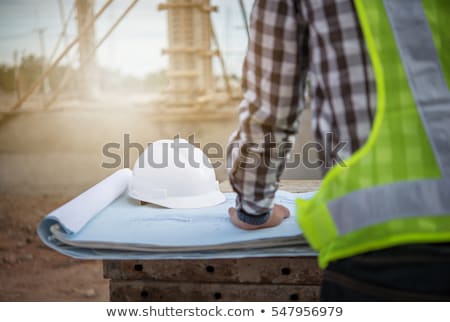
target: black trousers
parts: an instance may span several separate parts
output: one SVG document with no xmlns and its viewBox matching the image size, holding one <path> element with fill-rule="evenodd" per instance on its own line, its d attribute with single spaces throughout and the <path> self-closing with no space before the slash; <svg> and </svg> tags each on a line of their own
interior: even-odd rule
<svg viewBox="0 0 450 322">
<path fill-rule="evenodd" d="M 324 273 L 324 278 L 321 289 L 321 301 L 450 301 L 450 242 L 440 244 L 414 244 L 396 247 L 370 252 L 330 263 Z"/>
</svg>

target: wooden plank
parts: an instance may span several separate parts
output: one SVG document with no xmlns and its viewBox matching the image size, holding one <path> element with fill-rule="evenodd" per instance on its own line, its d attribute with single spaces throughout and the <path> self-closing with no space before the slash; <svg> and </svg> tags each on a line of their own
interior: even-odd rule
<svg viewBox="0 0 450 322">
<path fill-rule="evenodd" d="M 209 50 L 201 48 L 193 47 L 173 47 L 175 48 L 171 48 L 163 49 L 162 52 L 163 55 L 168 54 L 197 54 L 207 56 L 211 56 L 218 55 L 218 50 Z"/>
<path fill-rule="evenodd" d="M 199 76 L 199 72 L 195 70 L 182 70 L 178 71 L 168 71 L 166 74 L 167 76 L 171 78 L 182 77 L 195 77 Z"/>
<path fill-rule="evenodd" d="M 249 283 L 272 284 L 283 284 L 320 285 L 322 274 L 315 257 L 268 257 L 264 258 L 186 260 L 155 260 L 133 261 L 104 261 L 104 277 L 114 280 L 143 280 L 154 281 L 187 282 Z"/>
<path fill-rule="evenodd" d="M 245 284 L 196 283 L 186 282 L 187 283 L 169 282 L 139 281 L 110 281 L 110 300 L 113 301 L 182 301 L 319 301 L 320 286 L 287 285 Z"/>
<path fill-rule="evenodd" d="M 200 3 L 183 2 L 179 2 L 177 3 L 163 3 L 159 4 L 157 8 L 159 11 L 173 9 L 198 9 L 205 12 L 217 12 L 218 8 L 217 6 L 213 6 L 198 4 Z"/>
</svg>

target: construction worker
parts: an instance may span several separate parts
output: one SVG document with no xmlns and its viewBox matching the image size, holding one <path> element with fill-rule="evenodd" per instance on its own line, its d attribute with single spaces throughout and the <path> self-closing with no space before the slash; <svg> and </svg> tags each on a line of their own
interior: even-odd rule
<svg viewBox="0 0 450 322">
<path fill-rule="evenodd" d="M 298 201 L 298 222 L 310 245 L 319 252 L 319 265 L 325 269 L 321 291 L 321 300 L 450 300 L 450 133 L 450 29 L 447 25 L 450 14 L 450 2 L 446 0 L 260 0 L 255 2 L 251 16 L 250 40 L 244 65 L 243 82 L 244 98 L 240 106 L 240 124 L 230 141 L 241 148 L 232 150 L 233 163 L 229 173 L 230 182 L 237 193 L 236 207 L 229 210 L 232 223 L 243 229 L 256 229 L 276 226 L 291 214 L 283 205 L 272 205 L 284 165 L 286 153 L 298 129 L 307 72 L 311 74 L 312 112 L 312 128 L 323 152 L 320 156 L 326 174 L 319 191 L 311 201 Z M 248 164 L 247 158 L 257 155 L 262 162 Z M 273 153 L 274 147 L 284 146 L 281 152 Z M 333 149 L 340 143 L 345 143 L 344 149 Z"/>
</svg>

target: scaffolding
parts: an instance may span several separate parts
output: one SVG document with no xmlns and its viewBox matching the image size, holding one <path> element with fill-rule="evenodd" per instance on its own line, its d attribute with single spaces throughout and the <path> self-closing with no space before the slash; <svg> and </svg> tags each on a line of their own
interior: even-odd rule
<svg viewBox="0 0 450 322">
<path fill-rule="evenodd" d="M 222 107 L 230 106 L 231 101 L 240 99 L 240 92 L 232 87 L 211 18 L 211 12 L 217 11 L 217 7 L 210 4 L 210 0 L 167 0 L 159 5 L 158 9 L 167 11 L 168 37 L 168 47 L 162 51 L 169 56 L 169 64 L 167 72 L 169 83 L 162 96 L 148 103 L 159 109 L 154 111 L 156 115 L 164 114 L 194 115 L 198 118 L 213 114 L 217 117 L 233 115 L 235 109 L 227 109 Z M 58 85 L 52 89 L 50 97 L 46 97 L 42 110 L 47 110 L 57 99 L 63 91 L 65 84 L 75 76 L 78 76 L 81 92 L 81 97 L 93 99 L 97 98 L 99 78 L 96 62 L 96 51 L 100 47 L 136 4 L 140 0 L 132 0 L 124 11 L 97 43 L 95 37 L 95 23 L 114 0 L 106 0 L 100 9 L 94 14 L 94 0 L 76 0 L 67 18 L 62 17 L 63 25 L 63 30 L 52 54 L 48 65 L 37 80 L 32 83 L 25 93 L 17 92 L 17 100 L 8 111 L 0 112 L 4 114 L 11 114 L 19 111 L 23 103 L 30 98 L 37 89 L 46 81 L 50 74 L 77 44 L 79 57 L 78 75 L 73 75 L 71 69 L 67 69 Z M 61 53 L 57 54 L 57 50 L 62 40 L 66 35 L 68 23 L 75 11 L 77 15 L 78 35 L 64 47 Z M 223 85 L 217 82 L 213 70 L 213 56 L 218 57 L 222 73 Z M 151 107 L 146 104 L 146 108 Z"/>
<path fill-rule="evenodd" d="M 159 5 L 158 10 L 167 10 L 168 34 L 168 48 L 163 50 L 163 54 L 169 55 L 169 64 L 167 74 L 169 82 L 168 88 L 164 91 L 165 97 L 164 101 L 169 106 L 191 106 L 210 102 L 215 92 L 215 83 L 212 64 L 212 57 L 218 54 L 216 50 L 212 50 L 211 42 L 213 37 L 210 16 L 210 12 L 217 11 L 217 7 L 211 6 L 209 0 L 167 0 L 167 2 Z"/>
</svg>

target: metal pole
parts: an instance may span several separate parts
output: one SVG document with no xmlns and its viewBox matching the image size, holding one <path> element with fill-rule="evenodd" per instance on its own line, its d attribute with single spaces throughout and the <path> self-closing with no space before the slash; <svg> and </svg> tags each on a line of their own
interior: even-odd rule
<svg viewBox="0 0 450 322">
<path fill-rule="evenodd" d="M 16 50 L 15 50 L 13 55 L 14 59 L 14 72 L 15 84 L 15 88 L 17 99 L 18 100 L 20 100 L 21 94 L 20 82 L 19 67 L 18 51 Z"/>
<path fill-rule="evenodd" d="M 64 41 L 64 46 L 67 46 L 68 41 L 67 40 L 67 31 L 69 22 L 72 17 L 75 10 L 75 5 L 73 5 L 66 19 L 64 16 L 60 16 L 62 26 L 62 30 L 58 38 L 52 53 L 48 61 L 49 61 L 50 64 L 53 60 L 61 43 L 61 41 Z M 64 11 L 63 7 L 62 2 L 63 1 L 59 0 L 60 6 L 60 15 L 64 15 Z"/>
<path fill-rule="evenodd" d="M 248 39 L 250 39 L 250 35 L 249 26 L 248 18 L 245 6 L 243 0 L 239 0 L 240 7 L 244 22 L 246 31 L 247 33 Z"/>
<path fill-rule="evenodd" d="M 42 64 L 41 69 L 42 67 L 41 73 L 42 73 L 46 70 L 47 66 L 46 51 L 44 35 L 46 28 L 38 28 L 34 30 L 37 32 L 39 40 L 41 54 Z M 43 82 L 43 86 L 44 94 L 45 94 L 49 93 L 50 89 L 48 78 L 46 78 Z"/>
<path fill-rule="evenodd" d="M 224 58 L 220 49 L 220 47 L 218 41 L 211 18 L 210 19 L 210 25 L 212 38 L 214 43 L 217 50 L 218 56 L 220 63 L 223 75 L 224 82 L 225 84 L 226 90 L 230 98 L 232 98 L 232 91 L 226 66 Z"/>
<path fill-rule="evenodd" d="M 64 44 L 66 47 L 68 42 L 67 37 L 67 26 L 72 14 L 75 7 L 75 5 L 73 5 L 71 11 L 69 12 L 67 20 L 65 18 L 65 12 L 64 5 L 62 0 L 58 0 L 58 5 L 60 18 L 63 29 L 61 33 L 61 38 L 64 40 Z"/>
</svg>

